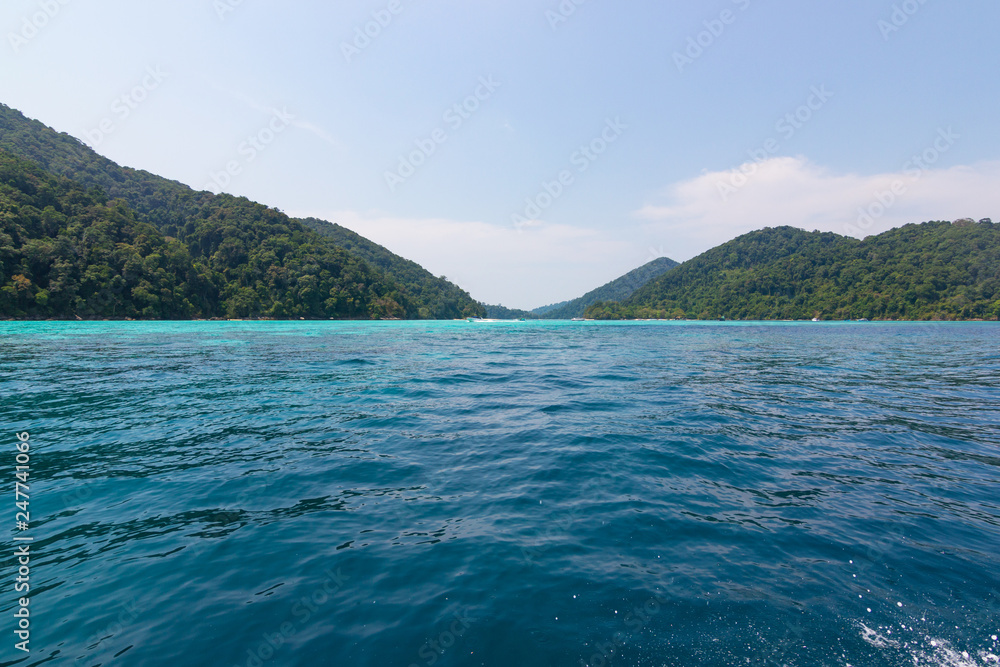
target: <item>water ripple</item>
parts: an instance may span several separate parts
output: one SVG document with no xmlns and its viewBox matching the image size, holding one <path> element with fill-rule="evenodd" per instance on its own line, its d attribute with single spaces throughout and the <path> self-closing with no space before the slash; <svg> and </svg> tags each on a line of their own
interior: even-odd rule
<svg viewBox="0 0 1000 667">
<path fill-rule="evenodd" d="M 493 327 L 463 323 L 50 323 L 0 323 L 3 424 L 32 433 L 33 603 L 33 664 L 114 665 L 538 665 L 996 665 L 1000 624 L 1000 328 L 992 324 L 534 323 Z M 0 598 L 0 613 L 7 617 L 16 601 Z"/>
</svg>

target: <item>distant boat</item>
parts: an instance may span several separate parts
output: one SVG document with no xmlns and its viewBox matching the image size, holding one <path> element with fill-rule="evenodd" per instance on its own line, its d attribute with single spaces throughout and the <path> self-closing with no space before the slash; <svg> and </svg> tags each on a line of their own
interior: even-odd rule
<svg viewBox="0 0 1000 667">
<path fill-rule="evenodd" d="M 866 318 L 862 318 L 856 321 L 861 322 L 868 322 L 871 321 Z"/>
<path fill-rule="evenodd" d="M 577 322 L 582 322 L 587 320 L 584 318 L 572 318 L 572 320 L 570 321 Z"/>
<path fill-rule="evenodd" d="M 813 317 L 812 322 L 820 322 L 820 319 L 818 318 L 814 318 Z"/>
</svg>

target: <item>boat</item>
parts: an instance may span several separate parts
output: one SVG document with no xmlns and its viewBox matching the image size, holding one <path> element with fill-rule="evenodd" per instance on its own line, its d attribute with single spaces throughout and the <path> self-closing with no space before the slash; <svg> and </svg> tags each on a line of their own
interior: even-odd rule
<svg viewBox="0 0 1000 667">
<path fill-rule="evenodd" d="M 820 322 L 820 319 L 817 317 L 812 319 L 812 322 Z"/>
<path fill-rule="evenodd" d="M 587 320 L 584 318 L 572 318 L 572 320 L 570 321 L 577 322 L 582 322 Z"/>
</svg>

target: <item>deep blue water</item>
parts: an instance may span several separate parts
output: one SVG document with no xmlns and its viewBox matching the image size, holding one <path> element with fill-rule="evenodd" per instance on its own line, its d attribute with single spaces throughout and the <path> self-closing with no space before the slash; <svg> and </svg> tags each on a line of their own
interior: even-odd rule
<svg viewBox="0 0 1000 667">
<path fill-rule="evenodd" d="M 1000 327 L 995 324 L 302 323 L 0 323 L 0 470 L 7 479 L 9 536 L 14 537 L 13 478 L 15 432 L 31 432 L 32 653 L 13 650 L 14 560 L 4 559 L 0 663 L 71 665 L 581 666 L 622 665 L 996 665 L 1000 625 Z"/>
</svg>

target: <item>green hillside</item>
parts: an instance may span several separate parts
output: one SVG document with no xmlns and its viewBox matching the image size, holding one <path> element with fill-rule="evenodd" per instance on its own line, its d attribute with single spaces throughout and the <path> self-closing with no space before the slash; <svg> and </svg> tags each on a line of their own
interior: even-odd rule
<svg viewBox="0 0 1000 667">
<path fill-rule="evenodd" d="M 400 283 L 406 286 L 407 291 L 421 304 L 418 314 L 419 319 L 453 319 L 471 316 L 482 316 L 486 313 L 470 305 L 471 298 L 465 291 L 441 277 L 436 277 L 418 264 L 397 255 L 383 247 L 340 225 L 315 218 L 297 220 L 306 227 L 329 239 L 337 245 L 387 273 Z"/>
<path fill-rule="evenodd" d="M 620 304 L 596 304 L 587 310 L 588 316 L 600 319 L 642 318 L 751 319 L 883 319 L 912 320 L 997 319 L 1000 314 L 1000 227 L 989 220 L 910 224 L 861 241 L 831 233 L 808 232 L 789 227 L 771 228 L 746 234 L 700 255 L 646 285 Z"/>
<path fill-rule="evenodd" d="M 571 302 L 569 300 L 536 308 L 529 312 L 535 313 L 537 315 L 544 315 L 547 313 L 567 305 Z"/>
<path fill-rule="evenodd" d="M 388 263 L 365 255 L 367 246 L 389 252 L 359 237 L 348 239 L 354 249 L 343 249 L 337 239 L 320 233 L 274 209 L 242 198 L 195 191 L 180 183 L 138 170 L 122 167 L 101 156 L 71 136 L 57 132 L 0 103 L 0 150 L 34 163 L 49 173 L 70 179 L 96 197 L 123 200 L 139 222 L 151 225 L 165 238 L 185 245 L 195 264 L 217 272 L 218 302 L 215 308 L 197 310 L 198 316 L 224 316 L 238 312 L 240 317 L 369 317 L 446 318 L 484 314 L 482 308 L 467 294 L 449 282 L 432 277 L 415 264 L 394 256 Z M 347 282 L 353 278 L 358 283 L 353 288 Z M 216 298 L 208 293 L 206 305 Z"/>
<path fill-rule="evenodd" d="M 547 307 L 542 309 L 540 314 L 543 319 L 570 319 L 584 316 L 586 309 L 593 304 L 600 302 L 615 302 L 625 300 L 637 290 L 649 282 L 676 267 L 678 263 L 670 259 L 660 257 L 588 293 L 581 297 L 556 307 Z"/>
<path fill-rule="evenodd" d="M 222 317 L 327 318 L 399 317 L 405 314 L 406 298 L 387 277 L 338 247 L 312 244 L 310 235 L 286 225 L 287 218 L 239 199 L 205 213 L 206 217 L 194 220 L 184 242 L 166 236 L 134 212 L 123 199 L 108 200 L 101 188 L 85 189 L 79 184 L 43 171 L 41 167 L 0 150 L 0 317 L 24 319 L 120 318 L 173 319 Z"/>
</svg>

